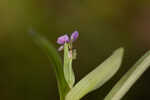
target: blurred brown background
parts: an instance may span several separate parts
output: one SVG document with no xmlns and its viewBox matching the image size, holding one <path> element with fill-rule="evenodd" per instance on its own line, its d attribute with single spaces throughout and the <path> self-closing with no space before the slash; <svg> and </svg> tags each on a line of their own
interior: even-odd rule
<svg viewBox="0 0 150 100">
<path fill-rule="evenodd" d="M 0 0 L 0 100 L 58 100 L 58 96 L 56 82 L 54 74 L 51 65 L 49 61 L 42 51 L 34 44 L 31 38 L 28 34 L 28 31 L 31 27 L 38 32 L 42 34 L 50 40 L 55 44 L 56 38 L 60 35 L 64 33 L 70 33 L 77 29 L 80 33 L 80 37 L 75 45 L 78 50 L 78 60 L 75 61 L 74 64 L 75 73 L 78 81 L 85 75 L 97 66 L 101 62 L 105 59 L 110 55 L 112 51 L 121 46 L 126 49 L 123 65 L 117 75 L 103 87 L 96 91 L 86 96 L 83 100 L 102 100 L 112 87 L 117 81 L 134 63 L 144 52 L 150 49 L 150 3 L 146 0 Z M 149 86 L 150 82 L 149 76 L 150 70 L 148 70 L 135 85 L 131 89 L 128 93 L 123 100 L 147 100 L 150 94 L 150 90 Z"/>
</svg>

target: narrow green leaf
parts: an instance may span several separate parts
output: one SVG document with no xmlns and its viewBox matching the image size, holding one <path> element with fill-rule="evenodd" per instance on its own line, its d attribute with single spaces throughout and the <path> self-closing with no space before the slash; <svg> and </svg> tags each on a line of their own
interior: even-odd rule
<svg viewBox="0 0 150 100">
<path fill-rule="evenodd" d="M 75 77 L 72 67 L 72 54 L 70 50 L 69 52 L 69 44 L 66 43 L 64 46 L 64 75 L 67 82 L 70 88 L 72 88 L 75 82 Z"/>
<path fill-rule="evenodd" d="M 37 34 L 35 34 L 34 33 L 33 38 L 35 42 L 46 54 L 52 63 L 53 64 L 53 68 L 55 72 L 58 85 L 59 92 L 60 96 L 60 100 L 64 100 L 66 95 L 69 90 L 69 87 L 64 77 L 63 68 L 62 62 L 60 57 L 57 51 L 53 45 L 46 39 Z"/>
<path fill-rule="evenodd" d="M 150 65 L 150 51 L 148 51 L 142 58 L 141 56 L 141 60 L 140 58 L 135 65 L 122 77 L 112 89 L 109 93 L 105 98 L 104 100 L 120 100 L 129 90 L 140 77 L 149 67 Z"/>
<path fill-rule="evenodd" d="M 123 48 L 119 48 L 121 49 L 116 50 L 111 57 L 110 57 L 101 64 L 95 69 L 91 72 L 75 85 L 75 87 L 73 87 L 67 95 L 66 98 L 66 100 L 78 100 L 80 99 L 87 94 L 92 91 L 100 87 L 105 83 L 117 72 L 120 67 L 122 60 L 123 54 L 123 50 L 124 52 Z"/>
</svg>

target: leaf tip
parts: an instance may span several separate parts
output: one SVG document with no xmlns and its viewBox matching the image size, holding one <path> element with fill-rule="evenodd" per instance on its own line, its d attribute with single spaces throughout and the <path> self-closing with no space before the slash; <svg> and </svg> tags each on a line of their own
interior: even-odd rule
<svg viewBox="0 0 150 100">
<path fill-rule="evenodd" d="M 122 55 L 121 58 L 124 54 L 124 50 L 125 51 L 123 47 L 121 47 L 115 51 L 114 50 L 114 54 L 118 55 Z"/>
</svg>

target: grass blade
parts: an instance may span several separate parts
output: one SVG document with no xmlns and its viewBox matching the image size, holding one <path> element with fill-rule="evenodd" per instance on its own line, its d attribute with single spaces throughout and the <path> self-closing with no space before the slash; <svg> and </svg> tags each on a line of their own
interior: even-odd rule
<svg viewBox="0 0 150 100">
<path fill-rule="evenodd" d="M 72 57 L 70 57 L 72 54 L 69 56 L 70 51 L 69 50 L 69 45 L 66 43 L 64 46 L 64 75 L 67 82 L 70 88 L 72 88 L 75 82 L 75 77 L 72 67 Z"/>
<path fill-rule="evenodd" d="M 123 50 L 124 52 L 123 48 L 121 48 L 117 50 L 113 53 L 113 55 L 111 56 L 101 64 L 95 69 L 91 72 L 75 85 L 75 87 L 73 87 L 67 95 L 65 100 L 78 100 L 80 99 L 87 94 L 92 91 L 100 87 L 105 83 L 117 72 L 120 67 L 122 60 L 123 54 Z"/>
<path fill-rule="evenodd" d="M 129 90 L 133 85 L 140 77 L 149 67 L 150 65 L 150 51 L 148 51 L 142 58 L 141 56 L 141 60 L 140 58 L 135 65 L 124 75 L 112 89 L 109 93 L 105 98 L 104 100 L 120 100 Z"/>
<path fill-rule="evenodd" d="M 60 100 L 64 100 L 66 95 L 69 90 L 69 87 L 64 77 L 63 68 L 62 62 L 60 57 L 56 49 L 51 43 L 51 42 L 44 38 L 38 34 L 34 34 L 33 37 L 33 38 L 35 42 L 46 54 L 51 61 L 53 65 L 53 68 L 55 72 L 58 86 L 60 96 Z"/>
</svg>

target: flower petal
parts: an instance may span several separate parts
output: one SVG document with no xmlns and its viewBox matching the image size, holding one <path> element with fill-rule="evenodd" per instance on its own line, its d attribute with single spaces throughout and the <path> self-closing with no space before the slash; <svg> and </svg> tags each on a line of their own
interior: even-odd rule
<svg viewBox="0 0 150 100">
<path fill-rule="evenodd" d="M 78 31 L 74 31 L 71 36 L 72 43 L 73 42 L 79 37 L 79 32 Z"/>
<path fill-rule="evenodd" d="M 62 35 L 64 36 L 60 36 L 57 40 L 57 43 L 60 44 L 65 44 L 65 43 L 70 41 L 69 38 L 69 36 L 67 35 Z"/>
<path fill-rule="evenodd" d="M 58 50 L 58 51 L 62 51 L 64 49 L 64 45 L 63 45 L 59 47 Z"/>
</svg>

